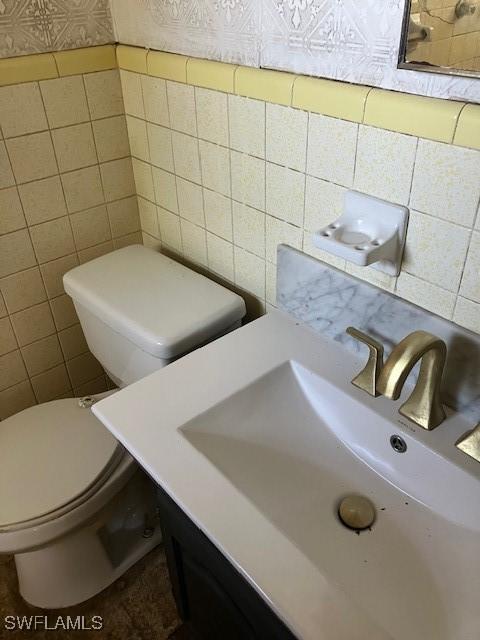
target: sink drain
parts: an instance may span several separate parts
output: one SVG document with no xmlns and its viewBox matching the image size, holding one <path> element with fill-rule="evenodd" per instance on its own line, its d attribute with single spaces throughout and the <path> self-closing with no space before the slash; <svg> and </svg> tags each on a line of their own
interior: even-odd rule
<svg viewBox="0 0 480 640">
<path fill-rule="evenodd" d="M 341 521 L 346 527 L 357 531 L 369 528 L 374 523 L 376 514 L 374 505 L 368 498 L 356 495 L 352 495 L 344 498 L 340 503 L 338 510 L 338 514 Z"/>
</svg>

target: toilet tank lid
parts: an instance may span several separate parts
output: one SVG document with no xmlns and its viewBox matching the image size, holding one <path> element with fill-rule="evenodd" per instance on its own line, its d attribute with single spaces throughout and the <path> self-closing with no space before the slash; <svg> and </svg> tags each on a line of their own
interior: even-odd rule
<svg viewBox="0 0 480 640">
<path fill-rule="evenodd" d="M 245 315 L 245 303 L 241 297 L 214 282 L 155 251 L 140 245 L 132 245 L 107 254 L 75 268 L 65 274 L 63 279 L 66 292 L 78 303 L 106 324 L 145 351 L 158 358 L 169 359 L 182 354 L 218 335 Z"/>
</svg>

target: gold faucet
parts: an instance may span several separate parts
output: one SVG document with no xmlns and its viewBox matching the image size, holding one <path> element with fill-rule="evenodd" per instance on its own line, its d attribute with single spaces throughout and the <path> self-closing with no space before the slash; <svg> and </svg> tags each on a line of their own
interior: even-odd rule
<svg viewBox="0 0 480 640">
<path fill-rule="evenodd" d="M 446 358 L 447 348 L 444 341 L 430 333 L 423 331 L 416 331 L 404 338 L 393 350 L 383 366 L 381 360 L 381 351 L 374 349 L 373 354 L 378 355 L 377 367 L 370 367 L 370 371 L 373 378 L 371 384 L 376 393 L 371 395 L 384 395 L 393 400 L 398 400 L 407 377 L 417 362 L 421 360 L 420 372 L 414 389 L 407 401 L 399 409 L 400 413 L 420 426 L 428 430 L 432 430 L 444 420 L 446 415 L 440 399 L 440 391 L 442 376 Z M 365 334 L 357 335 L 355 330 L 348 328 L 347 332 L 366 343 Z M 377 344 L 375 340 L 371 339 L 371 347 Z M 373 353 L 371 348 L 370 359 Z"/>
</svg>

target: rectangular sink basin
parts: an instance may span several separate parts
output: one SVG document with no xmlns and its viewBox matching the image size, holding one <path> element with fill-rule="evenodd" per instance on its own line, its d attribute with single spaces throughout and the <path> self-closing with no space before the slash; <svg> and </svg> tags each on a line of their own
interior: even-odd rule
<svg viewBox="0 0 480 640">
<path fill-rule="evenodd" d="M 186 357 L 95 406 L 96 414 L 244 575 L 299 638 L 329 640 L 479 640 L 478 594 L 480 590 L 480 466 L 454 448 L 454 441 L 470 427 L 460 416 L 453 416 L 432 433 L 424 431 L 397 414 L 399 405 L 384 398 L 372 398 L 349 383 L 361 363 L 338 345 L 319 338 L 281 314 L 272 314 Z M 352 494 L 369 498 L 377 512 L 372 526 L 360 532 L 345 527 L 338 517 L 339 501 Z M 390 441 L 391 435 L 401 435 L 408 448 L 403 454 L 393 450 Z"/>
</svg>

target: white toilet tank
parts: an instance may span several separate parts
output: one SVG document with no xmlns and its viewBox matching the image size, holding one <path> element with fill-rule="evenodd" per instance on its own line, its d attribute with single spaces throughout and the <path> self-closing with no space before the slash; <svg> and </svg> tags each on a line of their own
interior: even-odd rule
<svg viewBox="0 0 480 640">
<path fill-rule="evenodd" d="M 122 387 L 138 380 L 184 354 L 238 327 L 245 312 L 245 303 L 241 297 L 165 256 L 140 245 L 133 245 L 115 251 L 75 268 L 64 275 L 65 290 L 72 298 L 89 347 L 114 382 Z"/>
</svg>

